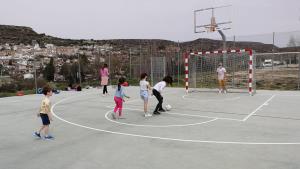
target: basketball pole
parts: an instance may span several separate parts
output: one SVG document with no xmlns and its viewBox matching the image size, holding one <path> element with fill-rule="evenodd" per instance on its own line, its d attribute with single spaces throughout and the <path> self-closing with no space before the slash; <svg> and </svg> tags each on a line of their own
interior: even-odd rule
<svg viewBox="0 0 300 169">
<path fill-rule="evenodd" d="M 226 37 L 224 33 L 223 34 L 222 30 L 218 30 L 218 31 L 222 38 L 223 42 L 223 51 L 224 51 L 228 50 L 226 48 Z M 223 66 L 226 67 L 227 66 L 226 63 L 227 57 L 225 52 L 223 55 Z"/>
</svg>

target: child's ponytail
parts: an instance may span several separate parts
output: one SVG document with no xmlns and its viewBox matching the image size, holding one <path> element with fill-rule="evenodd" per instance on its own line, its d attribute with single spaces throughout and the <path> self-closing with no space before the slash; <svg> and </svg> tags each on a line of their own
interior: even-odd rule
<svg viewBox="0 0 300 169">
<path fill-rule="evenodd" d="M 121 77 L 119 80 L 118 87 L 118 91 L 122 90 L 121 89 L 121 85 L 125 82 L 125 78 Z"/>
</svg>

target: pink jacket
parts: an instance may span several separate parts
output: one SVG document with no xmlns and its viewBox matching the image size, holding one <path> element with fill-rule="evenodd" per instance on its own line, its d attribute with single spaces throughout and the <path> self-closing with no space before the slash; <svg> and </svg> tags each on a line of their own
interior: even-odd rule
<svg viewBox="0 0 300 169">
<path fill-rule="evenodd" d="M 109 75 L 109 73 L 108 68 L 104 68 L 103 70 L 101 67 L 99 75 L 102 77 L 106 76 L 107 78 Z"/>
</svg>

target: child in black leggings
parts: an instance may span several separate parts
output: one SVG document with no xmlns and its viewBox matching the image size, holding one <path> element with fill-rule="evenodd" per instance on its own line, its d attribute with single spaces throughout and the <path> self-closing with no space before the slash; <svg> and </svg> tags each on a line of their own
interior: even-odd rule
<svg viewBox="0 0 300 169">
<path fill-rule="evenodd" d="M 173 80 L 171 76 L 167 76 L 163 78 L 163 80 L 154 85 L 153 90 L 152 89 L 153 94 L 156 98 L 158 101 L 158 103 L 153 113 L 154 114 L 158 115 L 159 114 L 161 113 L 159 112 L 164 112 L 166 111 L 162 108 L 163 98 L 161 95 L 162 90 L 168 85 L 172 85 Z"/>
</svg>

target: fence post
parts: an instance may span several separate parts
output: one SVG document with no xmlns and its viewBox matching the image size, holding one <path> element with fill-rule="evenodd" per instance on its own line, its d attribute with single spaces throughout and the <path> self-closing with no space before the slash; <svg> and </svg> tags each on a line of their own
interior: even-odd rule
<svg viewBox="0 0 300 169">
<path fill-rule="evenodd" d="M 179 87 L 180 72 L 180 51 L 179 42 L 178 40 L 177 47 L 178 45 L 177 56 L 177 60 L 178 58 L 177 62 L 178 66 L 177 67 L 177 79 L 178 77 L 177 82 L 177 87 Z"/>
<path fill-rule="evenodd" d="M 153 65 L 152 61 L 153 63 L 152 57 L 152 55 L 150 61 L 151 59 L 151 69 L 150 67 L 151 71 L 151 86 L 153 86 L 153 80 L 154 82 L 153 75 Z"/>
<path fill-rule="evenodd" d="M 131 79 L 132 78 L 131 73 L 131 48 L 129 48 L 129 65 L 130 63 L 129 68 L 129 79 Z"/>
<path fill-rule="evenodd" d="M 139 74 L 140 76 L 141 72 L 142 66 L 141 68 L 142 64 L 142 47 L 140 43 L 140 59 L 139 57 L 140 61 L 139 60 L 140 68 L 139 72 L 140 70 Z"/>
<path fill-rule="evenodd" d="M 275 32 L 273 32 L 273 36 L 271 37 L 273 37 L 273 41 L 272 52 L 273 53 L 271 61 L 272 67 L 272 74 L 271 72 L 272 76 L 272 83 L 274 79 L 273 77 L 274 71 L 273 73 L 274 66 L 274 62 L 273 64 L 274 58 L 275 54 L 274 56 L 274 52 L 275 48 L 274 50 L 275 42 Z"/>
<path fill-rule="evenodd" d="M 112 76 L 111 67 L 111 50 L 109 53 L 109 77 L 110 87 L 112 84 L 112 77 L 111 74 Z"/>
<path fill-rule="evenodd" d="M 298 90 L 300 90 L 300 54 L 298 54 Z"/>
</svg>

